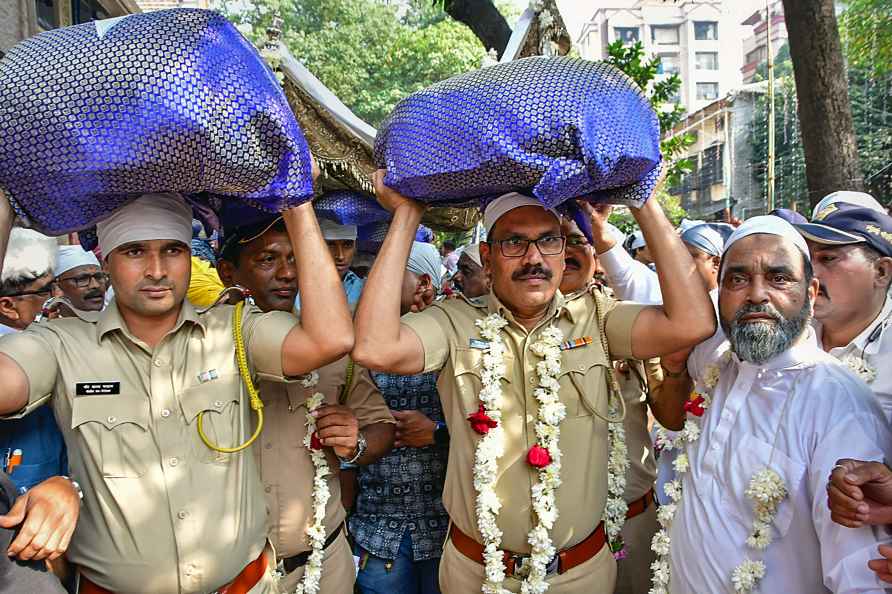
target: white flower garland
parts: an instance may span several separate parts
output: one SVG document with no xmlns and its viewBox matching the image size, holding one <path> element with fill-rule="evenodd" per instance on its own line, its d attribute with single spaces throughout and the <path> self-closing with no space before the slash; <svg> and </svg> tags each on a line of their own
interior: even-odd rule
<svg viewBox="0 0 892 594">
<path fill-rule="evenodd" d="M 691 419 L 686 419 L 683 430 L 671 439 L 664 428 L 659 427 L 656 436 L 657 446 L 667 450 L 678 449 L 679 453 L 673 464 L 677 478 L 664 486 L 664 491 L 673 502 L 658 509 L 658 521 L 661 527 L 652 540 L 652 549 L 658 557 L 651 567 L 653 571 L 651 594 L 669 594 L 671 575 L 671 542 L 669 531 L 682 496 L 682 477 L 689 469 L 689 460 L 685 450 L 688 445 L 697 441 L 701 434 L 700 426 Z M 769 468 L 761 468 L 751 479 L 745 493 L 752 503 L 754 512 L 753 526 L 746 543 L 750 548 L 763 551 L 771 544 L 773 537 L 771 526 L 776 516 L 779 505 L 788 495 L 783 479 L 774 471 Z M 730 350 L 723 357 L 718 364 L 712 365 L 705 370 L 703 377 L 704 390 L 686 405 L 686 412 L 696 417 L 703 417 L 711 402 L 711 393 L 717 384 L 723 367 L 730 359 Z M 765 574 L 764 561 L 746 558 L 733 570 L 730 578 L 735 592 L 742 594 L 753 592 Z"/>
<path fill-rule="evenodd" d="M 625 431 L 623 422 L 613 422 L 608 424 L 608 432 L 609 454 L 607 467 L 608 471 L 608 495 L 605 506 L 604 519 L 605 530 L 611 550 L 617 559 L 623 559 L 625 555 L 624 543 L 622 542 L 621 533 L 628 511 L 628 505 L 625 498 L 627 472 L 630 466 L 625 438 Z M 610 418 L 615 418 L 619 415 L 616 404 L 612 404 L 609 409 Z"/>
<path fill-rule="evenodd" d="M 294 590 L 294 594 L 317 594 L 319 590 L 326 537 L 325 526 L 326 507 L 330 497 L 327 479 L 331 472 L 322 447 L 313 447 L 316 428 L 316 418 L 311 414 L 323 404 L 324 398 L 322 393 L 317 392 L 307 400 L 306 424 L 307 428 L 303 443 L 310 455 L 314 468 L 313 489 L 312 493 L 313 513 L 312 522 L 307 525 L 306 532 L 312 550 L 305 566 L 303 577 Z M 311 372 L 300 383 L 309 390 L 318 384 L 319 377 L 317 372 Z"/>
<path fill-rule="evenodd" d="M 871 385 L 876 378 L 877 372 L 875 367 L 864 361 L 863 357 L 858 357 L 851 353 L 842 360 L 849 368 L 852 371 L 866 383 Z"/>
</svg>

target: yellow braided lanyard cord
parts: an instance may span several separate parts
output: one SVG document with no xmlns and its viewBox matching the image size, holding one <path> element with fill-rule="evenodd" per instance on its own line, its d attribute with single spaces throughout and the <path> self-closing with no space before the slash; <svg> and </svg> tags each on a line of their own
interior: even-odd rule
<svg viewBox="0 0 892 594">
<path fill-rule="evenodd" d="M 203 418 L 204 412 L 199 413 L 197 425 L 199 435 L 204 444 L 212 450 L 224 453 L 236 453 L 249 447 L 259 436 L 262 430 L 264 422 L 263 409 L 263 404 L 255 387 L 249 371 L 242 329 L 242 315 L 245 301 L 241 301 L 234 307 L 233 318 L 233 333 L 236 349 L 236 356 L 240 374 L 248 392 L 251 408 L 256 411 L 258 419 L 257 426 L 252 436 L 244 443 L 236 447 L 228 448 L 219 446 L 211 442 L 203 430 Z"/>
</svg>

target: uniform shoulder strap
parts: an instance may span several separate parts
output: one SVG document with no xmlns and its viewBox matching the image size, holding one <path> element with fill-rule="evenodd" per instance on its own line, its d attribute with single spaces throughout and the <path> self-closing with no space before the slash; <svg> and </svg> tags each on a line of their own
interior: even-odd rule
<svg viewBox="0 0 892 594">
<path fill-rule="evenodd" d="M 347 362 L 345 382 L 339 395 L 338 400 L 338 404 L 344 405 L 346 402 L 349 396 L 353 381 L 355 366 L 353 359 L 348 354 Z"/>
</svg>

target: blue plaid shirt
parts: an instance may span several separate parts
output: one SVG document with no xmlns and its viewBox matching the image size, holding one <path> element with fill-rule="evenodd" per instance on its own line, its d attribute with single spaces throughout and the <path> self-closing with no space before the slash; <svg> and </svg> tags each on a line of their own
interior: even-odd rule
<svg viewBox="0 0 892 594">
<path fill-rule="evenodd" d="M 422 448 L 398 448 L 377 462 L 360 468 L 358 473 L 359 487 L 356 508 L 349 521 L 350 530 L 357 544 L 374 556 L 385 559 L 395 559 L 405 531 L 409 530 L 412 539 L 414 560 L 419 561 L 440 557 L 450 521 L 442 503 L 442 492 L 446 471 L 448 447 L 433 445 Z M 406 376 L 372 373 L 373 378 L 391 410 L 418 410 L 436 422 L 444 419 L 436 384 L 437 374 L 431 373 Z"/>
</svg>

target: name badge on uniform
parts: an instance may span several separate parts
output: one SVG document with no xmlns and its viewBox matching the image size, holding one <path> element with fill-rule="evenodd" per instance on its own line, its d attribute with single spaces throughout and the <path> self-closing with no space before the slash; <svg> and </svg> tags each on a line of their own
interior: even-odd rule
<svg viewBox="0 0 892 594">
<path fill-rule="evenodd" d="M 76 396 L 109 395 L 120 395 L 120 382 L 116 381 L 105 381 L 103 382 L 80 382 L 76 383 Z"/>
<path fill-rule="evenodd" d="M 490 342 L 478 339 L 471 338 L 469 342 L 469 346 L 474 349 L 485 350 L 489 348 Z"/>
<path fill-rule="evenodd" d="M 198 375 L 198 379 L 200 383 L 206 383 L 210 381 L 215 380 L 219 377 L 218 371 L 215 369 L 211 369 L 206 371 L 202 372 Z"/>
<path fill-rule="evenodd" d="M 593 338 L 589 336 L 582 337 L 570 340 L 560 345 L 560 350 L 564 351 L 566 350 L 570 350 L 587 346 L 593 342 Z"/>
</svg>

